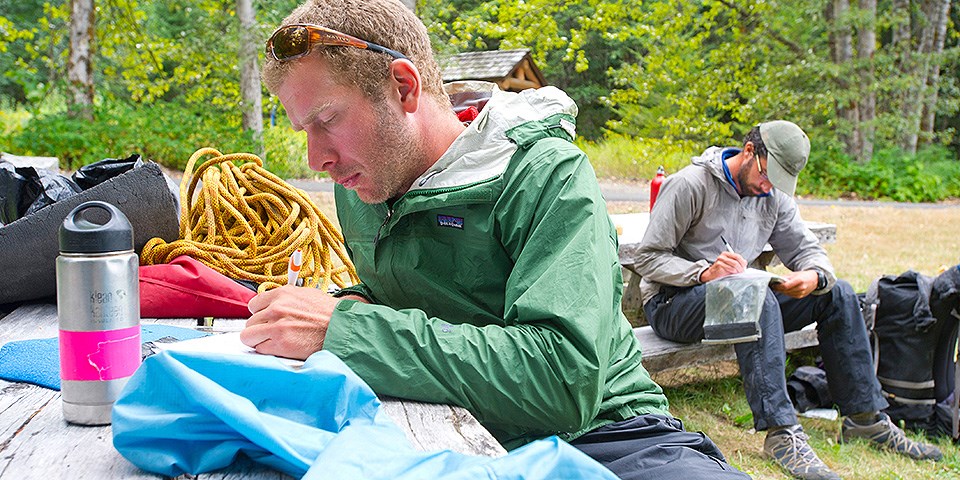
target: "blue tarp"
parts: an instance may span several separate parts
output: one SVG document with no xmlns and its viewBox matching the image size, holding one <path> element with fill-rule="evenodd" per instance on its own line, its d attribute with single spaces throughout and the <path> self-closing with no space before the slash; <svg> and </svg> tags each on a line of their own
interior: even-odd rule
<svg viewBox="0 0 960 480">
<path fill-rule="evenodd" d="M 149 357 L 128 383 L 113 409 L 114 446 L 126 458 L 144 470 L 168 476 L 208 472 L 228 466 L 242 452 L 254 460 L 288 474 L 309 479 L 541 479 L 572 478 L 617 479 L 611 472 L 572 446 L 554 437 L 537 441 L 499 458 L 469 456 L 450 451 L 422 452 L 413 449 L 405 434 L 381 410 L 379 401 L 370 388 L 333 354 L 319 351 L 297 369 L 271 356 L 168 351 Z"/>
</svg>

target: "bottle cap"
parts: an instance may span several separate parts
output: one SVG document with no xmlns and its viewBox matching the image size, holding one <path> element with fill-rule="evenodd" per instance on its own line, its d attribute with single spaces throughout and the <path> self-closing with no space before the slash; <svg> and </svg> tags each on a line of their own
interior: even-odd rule
<svg viewBox="0 0 960 480">
<path fill-rule="evenodd" d="M 59 230 L 60 251 L 64 253 L 104 253 L 128 251 L 133 251 L 133 230 L 129 221 L 122 211 L 110 203 L 99 201 L 88 201 L 77 206 L 67 215 Z"/>
</svg>

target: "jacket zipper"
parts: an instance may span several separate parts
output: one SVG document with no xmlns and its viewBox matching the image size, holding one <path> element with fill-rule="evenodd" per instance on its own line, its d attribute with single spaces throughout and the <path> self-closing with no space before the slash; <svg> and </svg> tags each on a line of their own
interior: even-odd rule
<svg viewBox="0 0 960 480">
<path fill-rule="evenodd" d="M 382 229 L 384 228 L 393 216 L 394 209 L 387 206 L 387 212 L 384 220 L 378 229 L 377 233 L 374 240 L 374 246 L 376 246 L 381 236 Z"/>
<path fill-rule="evenodd" d="M 418 194 L 429 194 L 434 195 L 463 189 L 472 186 L 488 182 L 494 180 L 499 177 L 492 177 L 494 178 L 478 181 L 470 184 L 428 189 L 422 189 L 417 191 Z M 378 230 L 374 240 L 374 246 L 377 245 L 382 236 L 382 230 L 389 223 L 393 216 L 397 205 L 411 192 L 406 192 L 393 203 L 393 207 L 387 207 L 386 215 Z"/>
</svg>

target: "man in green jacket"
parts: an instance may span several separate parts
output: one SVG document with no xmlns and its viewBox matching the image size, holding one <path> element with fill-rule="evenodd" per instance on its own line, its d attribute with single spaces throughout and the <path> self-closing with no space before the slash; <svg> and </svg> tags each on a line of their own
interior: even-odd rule
<svg viewBox="0 0 960 480">
<path fill-rule="evenodd" d="M 258 295 L 249 304 L 252 315 L 240 338 L 259 352 L 303 359 L 321 349 L 335 353 L 379 394 L 466 407 L 509 449 L 555 433 L 622 476 L 742 478 L 707 437 L 683 431 L 681 423 L 669 415 L 666 398 L 641 365 L 641 352 L 620 309 L 622 281 L 616 253 L 617 239 L 591 167 L 584 154 L 572 144 L 576 105 L 555 87 L 509 95 L 488 84 L 459 84 L 444 91 L 424 25 L 396 0 L 313 0 L 295 10 L 268 41 L 264 75 L 268 88 L 279 96 L 295 129 L 306 131 L 310 167 L 328 173 L 337 182 L 336 203 L 345 243 L 363 283 L 339 292 L 338 299 L 313 289 L 283 287 Z M 479 114 L 466 126 L 451 107 L 451 102 L 479 107 Z"/>
</svg>

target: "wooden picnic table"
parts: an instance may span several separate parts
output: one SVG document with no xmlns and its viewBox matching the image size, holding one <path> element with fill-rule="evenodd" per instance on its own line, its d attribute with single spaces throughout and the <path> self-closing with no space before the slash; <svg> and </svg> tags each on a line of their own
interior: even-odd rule
<svg viewBox="0 0 960 480">
<path fill-rule="evenodd" d="M 29 384 L 0 380 L 0 478 L 46 480 L 64 478 L 110 479 L 115 478 L 149 479 L 162 477 L 141 470 L 123 458 L 113 447 L 110 426 L 81 426 L 66 423 L 63 419 L 60 392 Z M 499 456 L 507 453 L 487 430 L 465 409 L 448 405 L 432 404 L 393 398 L 381 398 L 385 411 L 406 433 L 412 445 L 422 451 L 446 449 L 470 455 Z M 33 303 L 23 305 L 0 319 L 0 345 L 15 340 L 50 338 L 58 336 L 56 304 Z M 185 475 L 177 478 L 281 479 L 289 476 L 242 457 L 227 468 L 214 473 L 192 476 Z M 143 319 L 142 324 L 155 323 L 185 327 L 197 327 L 197 319 Z M 235 329 L 243 325 L 243 320 L 215 319 L 212 329 Z"/>
</svg>

